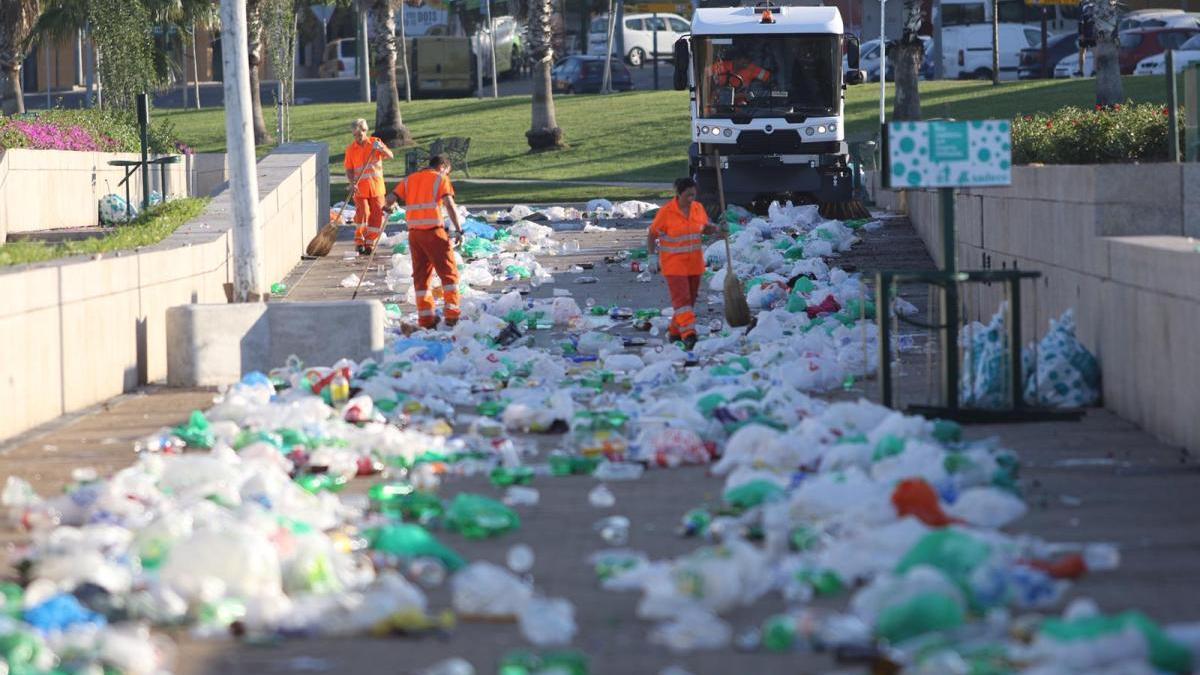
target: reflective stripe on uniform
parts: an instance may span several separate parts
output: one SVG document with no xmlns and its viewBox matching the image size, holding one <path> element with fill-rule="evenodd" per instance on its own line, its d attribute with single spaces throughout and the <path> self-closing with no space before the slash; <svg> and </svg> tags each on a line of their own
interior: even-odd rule
<svg viewBox="0 0 1200 675">
<path fill-rule="evenodd" d="M 417 298 L 421 298 L 430 295 L 431 291 L 427 290 L 415 290 L 415 294 Z"/>
<path fill-rule="evenodd" d="M 690 313 L 694 311 L 693 306 L 689 305 L 685 305 L 674 309 L 676 315 L 686 312 Z"/>
<path fill-rule="evenodd" d="M 432 309 L 422 309 L 418 311 L 418 317 L 426 317 L 435 316 L 435 311 Z"/>
<path fill-rule="evenodd" d="M 457 293 L 460 291 L 455 283 L 450 285 L 443 285 L 443 292 L 448 293 Z"/>
</svg>

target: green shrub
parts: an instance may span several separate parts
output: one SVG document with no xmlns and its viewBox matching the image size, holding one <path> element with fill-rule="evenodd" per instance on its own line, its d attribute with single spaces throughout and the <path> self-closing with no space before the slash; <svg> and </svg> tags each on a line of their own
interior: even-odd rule
<svg viewBox="0 0 1200 675">
<path fill-rule="evenodd" d="M 116 226 L 110 233 L 103 237 L 53 243 L 29 240 L 12 242 L 0 245 L 0 267 L 38 262 L 76 255 L 88 255 L 120 250 L 130 250 L 155 244 L 171 234 L 182 224 L 199 216 L 208 202 L 208 198 L 179 198 L 151 207 L 140 214 L 132 223 Z"/>
<path fill-rule="evenodd" d="M 1157 162 L 1168 161 L 1167 138 L 1168 122 L 1167 109 L 1161 105 L 1126 103 L 1104 108 L 1087 109 L 1076 107 L 1065 107 L 1051 113 L 1018 116 L 1013 120 L 1013 164 L 1079 164 Z M 1181 123 L 1179 137 L 1182 148 L 1183 132 Z"/>
</svg>

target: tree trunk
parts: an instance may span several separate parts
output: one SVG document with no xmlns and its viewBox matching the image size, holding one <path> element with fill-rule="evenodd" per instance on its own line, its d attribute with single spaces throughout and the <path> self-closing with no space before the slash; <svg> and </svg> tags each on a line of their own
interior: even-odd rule
<svg viewBox="0 0 1200 675">
<path fill-rule="evenodd" d="M 557 126 L 550 74 L 554 57 L 552 45 L 552 24 L 553 0 L 532 0 L 529 19 L 530 53 L 533 64 L 532 120 L 530 130 L 526 132 L 527 141 L 532 151 L 556 150 L 564 147 L 562 130 Z"/>
<path fill-rule="evenodd" d="M 371 49 L 374 62 L 376 90 L 376 109 L 375 134 L 390 147 L 406 146 L 412 143 L 411 135 L 402 122 L 396 76 L 397 40 L 395 36 L 395 24 L 392 1 L 388 0 L 373 0 L 369 11 L 372 39 Z"/>
<path fill-rule="evenodd" d="M 921 110 L 918 84 L 920 70 L 923 59 L 924 49 L 921 41 L 913 35 L 915 42 L 901 42 L 893 48 L 895 66 L 894 71 L 895 94 L 892 118 L 898 121 L 921 120 Z M 886 64 L 881 64 L 882 73 Z"/>
<path fill-rule="evenodd" d="M 260 4 L 258 0 L 248 0 L 246 8 L 247 16 L 247 31 L 249 74 L 251 94 L 253 127 L 256 146 L 272 143 L 272 139 L 268 132 L 263 114 L 261 98 L 259 69 L 262 55 L 262 44 L 261 40 L 263 28 Z"/>
<path fill-rule="evenodd" d="M 1096 105 L 1109 106 L 1120 103 L 1124 99 L 1118 54 L 1118 48 L 1115 36 L 1109 35 L 1103 35 L 1098 41 L 1093 53 L 1096 78 Z"/>
<path fill-rule="evenodd" d="M 5 115 L 11 115 L 25 112 L 21 79 L 21 68 L 19 63 L 15 64 L 5 64 L 0 71 L 0 110 Z"/>
</svg>

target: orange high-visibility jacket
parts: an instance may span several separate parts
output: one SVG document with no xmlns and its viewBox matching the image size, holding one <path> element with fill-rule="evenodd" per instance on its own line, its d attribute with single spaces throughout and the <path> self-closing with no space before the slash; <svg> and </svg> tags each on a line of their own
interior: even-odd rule
<svg viewBox="0 0 1200 675">
<path fill-rule="evenodd" d="M 344 167 L 350 173 L 351 177 L 357 176 L 361 170 L 362 174 L 357 185 L 355 196 L 361 198 L 382 196 L 386 194 L 386 187 L 383 176 L 383 156 L 377 152 L 373 152 L 374 144 L 383 142 L 375 137 L 369 137 L 364 143 L 354 142 L 347 146 L 345 153 Z"/>
<path fill-rule="evenodd" d="M 709 220 L 704 208 L 695 200 L 691 205 L 689 214 L 685 217 L 680 208 L 677 199 L 673 199 L 660 209 L 651 225 L 651 231 L 657 233 L 661 268 L 664 275 L 676 275 L 685 276 L 702 274 L 705 270 L 702 246 L 702 231 Z"/>
<path fill-rule="evenodd" d="M 714 80 L 721 86 L 732 86 L 732 75 L 736 74 L 742 81 L 736 86 L 748 86 L 754 79 L 759 79 L 765 82 L 770 79 L 770 72 L 755 64 L 751 63 L 740 69 L 735 69 L 734 62 L 727 60 L 715 62 L 711 69 L 711 74 Z"/>
<path fill-rule="evenodd" d="M 443 216 L 442 199 L 448 195 L 453 196 L 455 193 L 449 177 L 434 169 L 427 169 L 413 173 L 398 183 L 394 189 L 395 195 L 406 203 L 406 221 L 409 230 L 424 229 L 433 229 L 443 226 Z"/>
</svg>

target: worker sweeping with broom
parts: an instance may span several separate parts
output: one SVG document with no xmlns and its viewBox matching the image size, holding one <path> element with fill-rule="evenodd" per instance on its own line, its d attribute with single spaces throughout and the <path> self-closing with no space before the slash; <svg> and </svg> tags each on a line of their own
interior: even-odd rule
<svg viewBox="0 0 1200 675">
<path fill-rule="evenodd" d="M 394 157 L 393 152 L 378 138 L 370 135 L 367 120 L 359 118 L 352 123 L 353 140 L 345 150 L 344 168 L 355 207 L 355 243 L 359 255 L 371 254 L 384 229 L 384 204 L 386 189 L 383 174 L 383 161 Z"/>
<path fill-rule="evenodd" d="M 661 208 L 649 228 L 647 236 L 647 248 L 653 270 L 653 254 L 657 251 L 662 273 L 666 281 L 674 313 L 668 331 L 669 339 L 682 341 L 686 350 L 691 351 L 697 341 L 695 308 L 701 277 L 705 270 L 702 236 L 723 234 L 723 230 L 711 222 L 703 206 L 696 201 L 697 185 L 693 178 L 679 178 L 674 183 L 676 197 Z"/>
<path fill-rule="evenodd" d="M 432 156 L 428 168 L 411 174 L 397 184 L 392 192 L 387 195 L 387 209 L 391 209 L 399 199 L 406 203 L 406 218 L 409 234 L 409 247 L 412 260 L 415 300 L 418 311 L 418 323 L 423 328 L 436 328 L 438 321 L 433 293 L 429 286 L 435 270 L 442 284 L 444 308 L 443 317 L 448 328 L 456 325 L 460 316 L 457 268 L 454 255 L 454 246 L 462 242 L 462 229 L 454 198 L 454 190 L 449 177 L 452 167 L 448 155 L 440 154 Z M 454 228 L 449 234 L 444 223 L 447 216 Z"/>
</svg>

